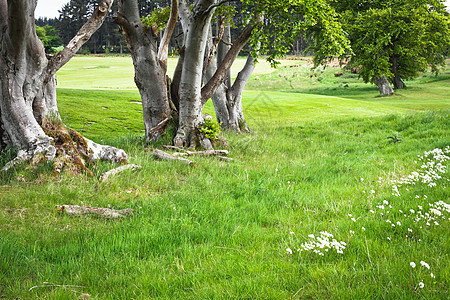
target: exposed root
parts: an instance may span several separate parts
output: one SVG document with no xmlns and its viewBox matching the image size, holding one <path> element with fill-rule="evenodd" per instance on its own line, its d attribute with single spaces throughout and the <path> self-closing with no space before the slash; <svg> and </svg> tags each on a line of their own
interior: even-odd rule
<svg viewBox="0 0 450 300">
<path fill-rule="evenodd" d="M 25 150 L 20 150 L 18 153 L 16 158 L 6 164 L 1 170 L 3 172 L 7 171 L 15 166 L 27 161 L 31 161 L 31 165 L 37 165 L 40 161 L 44 160 L 46 161 L 54 159 L 57 154 L 56 148 L 51 144 L 51 140 L 47 137 L 42 137 L 34 143 L 35 147 L 33 149 Z"/>
<path fill-rule="evenodd" d="M 193 161 L 172 155 L 165 152 L 161 150 L 155 149 L 154 149 L 152 153 L 151 153 L 154 158 L 160 160 L 168 161 L 170 160 L 174 160 L 182 162 L 186 164 L 196 166 L 196 165 Z"/>
<path fill-rule="evenodd" d="M 85 164 L 92 164 L 92 161 L 88 155 L 89 151 L 86 140 L 78 133 L 71 129 L 67 130 L 61 123 L 44 120 L 42 127 L 46 134 L 53 139 L 53 145 L 56 149 L 56 157 L 53 163 L 53 174 L 56 176 L 60 175 L 63 170 L 72 175 L 77 175 L 83 173 L 93 177 L 94 175 L 90 169 Z"/>
<path fill-rule="evenodd" d="M 108 171 L 100 175 L 99 181 L 105 181 L 110 177 L 129 169 L 135 170 L 136 169 L 140 169 L 141 167 L 141 166 L 134 164 L 129 164 L 131 165 L 127 165 L 116 168 Z"/>
<path fill-rule="evenodd" d="M 73 205 L 62 205 L 56 207 L 57 211 L 72 216 L 91 215 L 95 215 L 106 218 L 120 218 L 132 215 L 134 210 L 130 209 L 117 210 L 106 208 L 99 208 L 83 206 Z"/>
<path fill-rule="evenodd" d="M 210 139 L 206 138 L 199 130 L 194 130 L 188 133 L 184 132 L 184 131 L 179 129 L 173 141 L 174 141 L 174 146 L 177 147 L 183 148 L 184 147 L 194 149 L 203 149 L 212 150 L 213 148 L 212 144 Z M 196 131 L 198 132 L 193 132 Z"/>
</svg>

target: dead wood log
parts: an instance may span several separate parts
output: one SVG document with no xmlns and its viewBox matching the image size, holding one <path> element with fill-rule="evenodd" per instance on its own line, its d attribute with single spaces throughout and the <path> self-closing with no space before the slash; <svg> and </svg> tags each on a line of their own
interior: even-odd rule
<svg viewBox="0 0 450 300">
<path fill-rule="evenodd" d="M 166 149 L 168 149 L 180 151 L 185 151 L 185 149 L 182 149 L 184 148 L 168 145 L 163 145 L 162 147 Z"/>
<path fill-rule="evenodd" d="M 56 207 L 57 211 L 62 212 L 60 213 L 65 213 L 70 216 L 95 215 L 106 218 L 119 218 L 132 215 L 134 210 L 130 209 L 117 210 L 106 208 L 100 208 L 83 206 L 73 205 L 62 205 Z"/>
<path fill-rule="evenodd" d="M 140 169 L 141 167 L 141 166 L 134 164 L 128 164 L 130 165 L 126 165 L 115 168 L 108 171 L 100 175 L 99 180 L 102 181 L 106 181 L 109 177 L 117 174 L 129 169 L 135 170 L 136 169 Z"/>
<path fill-rule="evenodd" d="M 223 155 L 227 155 L 230 153 L 226 150 L 206 150 L 204 151 L 186 151 L 186 154 L 191 155 L 208 156 Z"/>
<path fill-rule="evenodd" d="M 154 149 L 152 153 L 152 155 L 155 159 L 167 161 L 172 160 L 176 160 L 180 161 L 189 165 L 196 165 L 195 163 L 187 159 L 181 158 L 167 153 L 161 150 L 155 149 Z"/>
<path fill-rule="evenodd" d="M 159 131 L 160 131 L 164 128 L 166 124 L 170 119 L 171 118 L 166 118 L 163 120 L 154 127 L 148 131 L 150 132 L 147 133 L 147 137 L 148 136 L 153 133 Z"/>
<path fill-rule="evenodd" d="M 226 161 L 229 162 L 233 161 L 233 159 L 228 157 L 221 156 L 217 156 L 218 159 L 222 161 Z"/>
</svg>

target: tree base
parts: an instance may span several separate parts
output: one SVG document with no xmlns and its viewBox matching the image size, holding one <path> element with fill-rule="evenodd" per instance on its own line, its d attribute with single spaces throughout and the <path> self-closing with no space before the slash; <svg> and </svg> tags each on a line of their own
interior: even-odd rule
<svg viewBox="0 0 450 300">
<path fill-rule="evenodd" d="M 72 176 L 83 174 L 94 177 L 94 173 L 89 168 L 98 160 L 111 161 L 117 163 L 127 163 L 127 154 L 122 150 L 114 147 L 101 145 L 95 143 L 85 138 L 79 133 L 72 129 L 67 128 L 58 120 L 51 120 L 47 118 L 43 120 L 41 127 L 47 136 L 40 141 L 40 145 L 36 145 L 33 149 L 19 151 L 17 157 L 3 167 L 2 171 L 6 171 L 18 164 L 29 161 L 32 166 L 36 166 L 43 161 L 53 161 L 53 176 L 59 176 L 63 172 Z"/>
<path fill-rule="evenodd" d="M 174 142 L 174 146 L 183 148 L 200 149 L 205 149 L 209 150 L 214 149 L 210 139 L 206 138 L 199 130 L 191 130 L 187 133 L 184 131 L 179 129 L 173 141 Z"/>
</svg>

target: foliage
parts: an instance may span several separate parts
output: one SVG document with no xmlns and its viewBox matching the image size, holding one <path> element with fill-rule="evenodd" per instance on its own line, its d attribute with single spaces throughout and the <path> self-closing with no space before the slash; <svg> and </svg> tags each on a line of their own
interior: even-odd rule
<svg viewBox="0 0 450 300">
<path fill-rule="evenodd" d="M 281 57 L 287 53 L 291 48 L 293 43 L 300 33 L 307 32 L 309 37 L 313 40 L 314 44 L 311 48 L 314 52 L 314 61 L 316 66 L 331 59 L 335 56 L 340 56 L 349 50 L 349 42 L 336 13 L 326 0 L 321 0 L 298 0 L 294 1 L 288 0 L 277 1 L 265 0 L 263 1 L 258 1 L 258 5 L 254 5 L 253 1 L 243 1 L 252 12 L 246 16 L 256 24 L 258 21 L 256 16 L 263 16 L 264 20 L 262 24 L 258 24 L 259 30 L 255 31 L 251 44 L 255 56 L 257 53 L 269 55 L 268 60 L 276 66 L 276 59 Z"/>
<path fill-rule="evenodd" d="M 157 8 L 153 10 L 151 14 L 145 17 L 142 17 L 141 19 L 144 25 L 148 27 L 152 27 L 155 23 L 159 31 L 160 31 L 164 29 L 170 17 L 170 14 L 171 10 L 170 6 L 166 6 L 168 7 L 161 8 Z"/>
<path fill-rule="evenodd" d="M 398 0 L 388 1 L 384 0 L 370 1 L 339 1 L 335 0 L 333 5 L 341 15 L 344 28 L 349 34 L 353 53 L 349 53 L 352 67 L 361 65 L 360 75 L 367 83 L 375 78 L 384 75 L 393 82 L 395 78 L 408 80 L 417 76 L 419 72 L 425 71 L 429 65 L 437 72 L 439 67 L 445 64 L 444 54 L 450 47 L 450 38 L 449 15 L 441 1 L 429 0 Z"/>
<path fill-rule="evenodd" d="M 220 126 L 221 124 L 217 122 L 214 118 L 205 118 L 204 123 L 201 128 L 200 131 L 208 138 L 212 140 L 215 140 L 219 138 L 220 130 Z"/>
<path fill-rule="evenodd" d="M 62 45 L 62 40 L 59 36 L 56 29 L 52 26 L 48 25 L 46 25 L 42 27 L 36 25 L 35 27 L 36 29 L 36 33 L 39 38 L 42 42 L 44 46 L 46 53 L 55 53 L 59 51 L 57 51 Z"/>
</svg>

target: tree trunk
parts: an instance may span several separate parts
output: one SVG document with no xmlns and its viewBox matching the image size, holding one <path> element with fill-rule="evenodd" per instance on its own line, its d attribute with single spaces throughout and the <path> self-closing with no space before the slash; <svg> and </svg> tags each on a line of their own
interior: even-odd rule
<svg viewBox="0 0 450 300">
<path fill-rule="evenodd" d="M 378 87 L 381 95 L 390 95 L 394 94 L 394 91 L 391 86 L 385 75 L 380 76 L 382 77 L 375 77 L 374 79 L 375 83 Z"/>
<path fill-rule="evenodd" d="M 394 87 L 394 89 L 399 89 L 406 88 L 406 86 L 404 82 L 402 80 L 399 74 L 399 67 L 398 62 L 396 57 L 395 56 L 391 58 L 391 71 L 394 76 L 393 75 L 392 80 Z"/>
<path fill-rule="evenodd" d="M 398 75 L 396 75 L 393 77 L 393 81 L 394 89 L 401 89 L 406 88 L 406 85 Z"/>
<path fill-rule="evenodd" d="M 241 100 L 244 87 L 254 69 L 254 61 L 250 54 L 245 66 L 236 79 L 232 87 L 226 82 L 231 82 L 230 69 L 239 53 L 249 40 L 255 25 L 248 24 L 233 44 L 229 46 L 224 43 L 219 44 L 218 59 L 219 66 L 210 66 L 209 71 L 216 69 L 213 75 L 208 74 L 208 82 L 202 89 L 202 104 L 204 105 L 209 98 L 212 97 L 218 122 L 222 123 L 221 128 L 240 132 L 243 131 L 251 131 L 245 121 Z M 224 36 L 229 36 L 229 32 L 226 30 Z M 263 21 L 258 15 L 258 21 Z"/>
<path fill-rule="evenodd" d="M 200 146 L 208 149 L 212 148 L 211 142 L 201 134 L 200 129 L 203 123 L 201 94 L 204 56 L 206 44 L 208 39 L 208 33 L 210 26 L 211 18 L 214 11 L 215 0 L 198 0 L 194 6 L 190 18 L 189 27 L 185 36 L 185 46 L 183 68 L 180 80 L 179 94 L 180 98 L 179 121 L 179 127 L 176 135 L 174 141 L 175 146 L 184 147 L 182 146 L 192 147 L 196 147 Z"/>
<path fill-rule="evenodd" d="M 171 117 L 171 113 L 167 89 L 165 66 L 160 64 L 158 60 L 158 50 L 157 46 L 158 34 L 157 29 L 146 27 L 141 20 L 139 14 L 138 4 L 136 0 L 118 0 L 118 11 L 114 20 L 120 27 L 132 56 L 135 72 L 135 82 L 139 90 L 142 100 L 145 131 L 147 140 L 158 140 L 165 129 L 154 131 L 151 130 L 165 119 Z"/>
<path fill-rule="evenodd" d="M 251 130 L 247 124 L 244 116 L 242 104 L 242 95 L 246 84 L 254 70 L 254 61 L 253 57 L 249 53 L 246 63 L 244 67 L 238 75 L 232 87 L 229 91 L 228 98 L 227 96 L 228 101 L 227 105 L 229 112 L 229 125 L 228 129 L 234 130 L 240 132 L 251 132 Z"/>
<path fill-rule="evenodd" d="M 34 27 L 34 19 L 35 1 L 4 1 L 0 2 L 1 24 L 0 38 L 2 53 L 0 57 L 0 73 L 1 89 L 0 98 L 1 116 L 4 129 L 3 133 L 8 135 L 7 140 L 19 149 L 18 160 L 27 160 L 38 154 L 45 154 L 52 160 L 57 152 L 35 118 L 33 112 L 33 101 L 42 89 L 43 83 L 42 76 L 48 63 L 42 44 L 36 35 Z"/>
<path fill-rule="evenodd" d="M 57 153 L 53 142 L 40 125 L 46 117 L 60 121 L 56 99 L 56 83 L 55 74 L 89 38 L 102 23 L 112 5 L 112 0 L 106 0 L 101 3 L 88 21 L 64 50 L 49 60 L 46 57 L 42 43 L 36 35 L 34 13 L 36 1 L 17 0 L 13 1 L 0 0 L 0 40 L 2 52 L 0 56 L 0 115 L 2 128 L 0 132 L 3 146 L 14 146 L 18 148 L 18 157 L 4 167 L 5 170 L 16 164 L 29 159 L 42 156 L 48 159 L 54 159 Z M 107 148 L 112 159 L 120 161 L 126 160 L 126 155 L 122 150 L 95 144 L 97 149 L 84 149 L 88 153 L 101 157 L 98 152 L 103 152 Z M 79 143 L 86 145 L 87 141 L 82 138 L 77 138 Z M 76 50 L 72 54 L 71 50 Z"/>
</svg>

